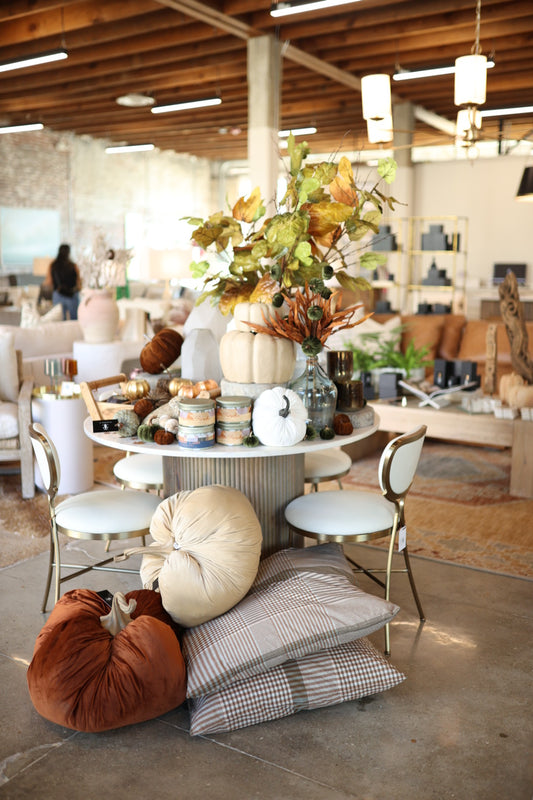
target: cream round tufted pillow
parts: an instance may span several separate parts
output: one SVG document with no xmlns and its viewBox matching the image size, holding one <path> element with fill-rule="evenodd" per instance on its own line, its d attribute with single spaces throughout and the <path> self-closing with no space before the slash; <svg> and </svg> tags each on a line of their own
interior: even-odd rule
<svg viewBox="0 0 533 800">
<path fill-rule="evenodd" d="M 231 487 L 213 485 L 178 493 L 166 499 L 158 506 L 152 520 L 150 531 L 155 542 L 145 549 L 141 568 L 141 577 L 144 588 L 152 588 L 157 578 L 164 608 L 176 622 L 186 627 L 192 627 L 211 619 L 227 611 L 240 601 L 249 590 L 256 576 L 260 557 L 262 538 L 261 527 L 252 505 L 243 493 Z"/>
</svg>

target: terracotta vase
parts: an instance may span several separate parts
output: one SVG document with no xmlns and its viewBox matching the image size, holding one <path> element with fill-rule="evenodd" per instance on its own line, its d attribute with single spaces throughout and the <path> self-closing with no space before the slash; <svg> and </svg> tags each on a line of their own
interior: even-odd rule
<svg viewBox="0 0 533 800">
<path fill-rule="evenodd" d="M 78 310 L 78 320 L 84 336 L 85 341 L 92 343 L 103 343 L 113 341 L 116 335 L 119 319 L 119 310 L 115 298 L 114 289 L 83 289 L 81 295 L 81 299 Z"/>
</svg>

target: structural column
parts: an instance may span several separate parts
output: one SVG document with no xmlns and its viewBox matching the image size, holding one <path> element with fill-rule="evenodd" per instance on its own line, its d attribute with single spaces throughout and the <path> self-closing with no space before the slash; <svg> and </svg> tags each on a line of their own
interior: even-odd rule
<svg viewBox="0 0 533 800">
<path fill-rule="evenodd" d="M 272 36 L 268 35 L 249 39 L 247 44 L 248 106 L 248 158 L 252 188 L 259 186 L 268 212 L 273 213 L 279 169 L 279 142 L 278 138 L 281 76 L 282 70 L 281 43 Z"/>
<path fill-rule="evenodd" d="M 414 188 L 411 149 L 415 121 L 414 112 L 414 107 L 412 103 L 394 104 L 393 111 L 394 138 L 393 143 L 394 157 L 398 165 L 398 169 L 396 179 L 391 188 L 393 196 L 406 205 L 401 207 L 402 213 L 410 216 L 414 215 Z"/>
</svg>

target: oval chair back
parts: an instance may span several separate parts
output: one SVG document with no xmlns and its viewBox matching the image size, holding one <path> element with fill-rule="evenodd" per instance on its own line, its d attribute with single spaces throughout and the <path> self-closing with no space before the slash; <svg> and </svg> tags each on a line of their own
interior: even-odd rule
<svg viewBox="0 0 533 800">
<path fill-rule="evenodd" d="M 52 505 L 60 484 L 61 474 L 60 463 L 58 453 L 54 443 L 49 438 L 43 426 L 39 423 L 31 423 L 29 427 L 29 433 L 34 453 L 41 475 L 44 487 L 49 499 L 49 503 Z"/>
<path fill-rule="evenodd" d="M 428 426 L 423 425 L 415 429 L 399 436 L 390 441 L 383 451 L 379 462 L 378 473 L 379 484 L 385 497 L 390 501 L 396 504 L 404 500 L 413 482 Z"/>
</svg>

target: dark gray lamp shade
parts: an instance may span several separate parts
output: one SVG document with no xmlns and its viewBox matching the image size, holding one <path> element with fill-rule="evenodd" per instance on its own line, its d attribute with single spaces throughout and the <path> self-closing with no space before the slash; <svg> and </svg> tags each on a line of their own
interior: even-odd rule
<svg viewBox="0 0 533 800">
<path fill-rule="evenodd" d="M 516 199 L 520 201 L 526 201 L 533 202 L 533 166 L 525 167 L 517 193 Z"/>
</svg>

